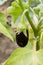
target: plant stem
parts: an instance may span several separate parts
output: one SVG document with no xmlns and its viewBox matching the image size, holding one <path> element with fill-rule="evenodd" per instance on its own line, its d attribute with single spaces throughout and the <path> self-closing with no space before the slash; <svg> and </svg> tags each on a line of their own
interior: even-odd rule
<svg viewBox="0 0 43 65">
<path fill-rule="evenodd" d="M 34 32 L 36 38 L 37 35 L 37 31 L 38 33 L 37 29 L 32 21 L 30 16 L 28 12 L 28 10 L 25 14 L 25 15 L 31 26 Z M 24 12 L 24 6 L 23 8 L 22 0 L 19 0 L 19 4 L 21 7 Z"/>
<path fill-rule="evenodd" d="M 37 31 L 38 32 L 36 28 L 29 15 L 28 10 L 25 15 L 26 15 L 26 17 L 30 24 L 34 32 L 36 38 L 37 35 Z"/>
<path fill-rule="evenodd" d="M 39 21 L 38 27 L 37 27 L 39 32 L 39 34 L 38 32 L 39 37 L 36 44 L 36 51 L 40 49 L 40 28 L 43 20 L 43 16 Z"/>
<path fill-rule="evenodd" d="M 40 40 L 38 40 L 36 44 L 36 50 L 37 52 L 40 48 Z"/>
<path fill-rule="evenodd" d="M 37 52 L 40 48 L 40 34 L 39 32 L 39 36 L 36 43 L 36 50 Z"/>
<path fill-rule="evenodd" d="M 34 32 L 35 37 L 37 38 L 38 35 L 38 29 L 35 27 L 34 23 L 32 22 L 32 20 L 29 14 L 28 11 L 26 11 L 25 15 L 29 23 L 29 22 Z M 36 50 L 39 50 L 40 47 L 40 44 L 39 43 L 40 41 L 39 40 L 41 39 L 39 38 L 39 40 L 36 42 L 36 44 L 34 45 L 35 48 L 34 49 L 36 48 Z M 19 0 L 19 4 L 24 12 L 24 8 L 22 3 L 22 0 Z M 40 37 L 40 36 L 39 36 Z M 36 47 L 35 46 L 36 46 Z"/>
</svg>

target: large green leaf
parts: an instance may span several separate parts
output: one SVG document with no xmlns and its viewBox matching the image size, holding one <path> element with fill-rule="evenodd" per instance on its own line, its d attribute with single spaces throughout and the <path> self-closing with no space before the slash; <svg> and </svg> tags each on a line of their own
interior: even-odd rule
<svg viewBox="0 0 43 65">
<path fill-rule="evenodd" d="M 4 34 L 6 36 L 12 40 L 13 42 L 15 38 L 14 35 L 14 34 L 10 26 L 8 26 L 6 22 L 6 18 L 3 13 L 0 12 L 0 33 Z"/>
<path fill-rule="evenodd" d="M 12 54 L 5 63 L 4 65 L 43 65 L 43 50 L 36 51 L 30 50 L 27 48 L 20 48 L 18 49 L 12 53 Z"/>
</svg>

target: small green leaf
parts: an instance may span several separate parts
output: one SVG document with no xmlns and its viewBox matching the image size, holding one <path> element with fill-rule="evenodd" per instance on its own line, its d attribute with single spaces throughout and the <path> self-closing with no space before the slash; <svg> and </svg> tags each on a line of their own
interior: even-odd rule
<svg viewBox="0 0 43 65">
<path fill-rule="evenodd" d="M 7 11 L 9 15 L 10 14 L 12 17 L 12 21 L 15 22 L 18 18 L 22 11 L 21 6 L 20 8 L 19 4 L 15 1 L 11 3 L 13 4 L 9 7 L 8 7 Z"/>
<path fill-rule="evenodd" d="M 0 33 L 4 34 L 6 36 L 12 40 L 13 42 L 15 38 L 14 35 L 14 34 L 10 26 L 7 25 L 6 21 L 6 17 L 4 16 L 5 15 L 0 12 Z"/>
<path fill-rule="evenodd" d="M 43 50 L 36 51 L 30 50 L 27 48 L 20 48 L 18 49 L 12 53 L 12 54 L 5 63 L 4 65 L 43 65 Z"/>
</svg>

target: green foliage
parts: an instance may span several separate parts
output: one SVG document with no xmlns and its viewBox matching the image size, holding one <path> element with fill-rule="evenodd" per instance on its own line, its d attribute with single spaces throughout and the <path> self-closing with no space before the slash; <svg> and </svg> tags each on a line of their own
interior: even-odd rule
<svg viewBox="0 0 43 65">
<path fill-rule="evenodd" d="M 36 7 L 34 7 L 34 10 L 36 14 L 40 17 L 43 17 L 43 4 L 42 3 L 40 4 Z"/>
<path fill-rule="evenodd" d="M 15 38 L 14 35 L 14 34 L 10 26 L 8 26 L 6 22 L 6 18 L 3 13 L 0 12 L 0 33 L 4 34 L 6 36 L 12 40 L 13 42 Z"/>
<path fill-rule="evenodd" d="M 31 3 L 30 2 L 31 7 L 35 7 L 42 2 L 40 1 L 42 0 L 31 0 Z M 30 1 L 30 0 L 29 0 L 29 1 Z"/>
<path fill-rule="evenodd" d="M 22 11 L 21 7 L 19 5 L 15 0 L 12 4 L 12 6 L 10 6 L 7 10 L 7 11 L 12 17 L 12 21 L 15 22 L 18 18 L 20 15 Z"/>
<path fill-rule="evenodd" d="M 14 51 L 12 54 L 5 63 L 4 65 L 43 65 L 43 49 L 40 49 L 40 46 L 42 45 L 40 45 L 43 41 L 43 31 L 42 33 L 43 25 L 43 4 L 42 0 L 29 0 L 26 2 L 22 2 L 22 0 L 15 0 L 9 8 L 8 6 L 7 13 L 10 14 L 12 18 L 12 22 L 14 22 L 14 24 L 17 23 L 16 26 L 20 33 L 22 30 L 23 32 L 27 30 L 28 28 L 29 33 L 28 31 L 29 35 L 28 37 L 29 37 L 27 46 L 24 48 L 20 48 Z M 10 27 L 10 25 L 9 27 L 6 23 L 6 19 L 2 13 L 0 13 L 0 33 L 2 33 L 8 37 L 13 41 L 14 41 L 14 35 Z M 18 24 L 17 22 L 19 17 L 20 17 Z"/>
</svg>

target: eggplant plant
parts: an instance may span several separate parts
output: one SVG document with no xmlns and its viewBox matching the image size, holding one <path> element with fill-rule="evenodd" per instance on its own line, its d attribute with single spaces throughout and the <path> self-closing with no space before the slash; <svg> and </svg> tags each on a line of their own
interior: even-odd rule
<svg viewBox="0 0 43 65">
<path fill-rule="evenodd" d="M 41 0 L 35 0 L 37 1 L 33 0 L 34 1 L 30 0 L 25 1 L 23 0 L 16 0 L 13 2 L 12 3 L 10 7 L 8 7 L 7 12 L 11 17 L 12 19 L 12 27 L 14 28 L 16 25 L 17 31 L 15 36 L 11 28 L 11 27 L 6 24 L 6 17 L 4 17 L 4 14 L 0 13 L 0 33 L 2 33 L 8 37 L 14 42 L 16 38 L 16 40 L 17 44 L 21 47 L 17 49 L 16 49 L 6 61 L 4 65 L 43 65 L 43 1 Z"/>
</svg>

